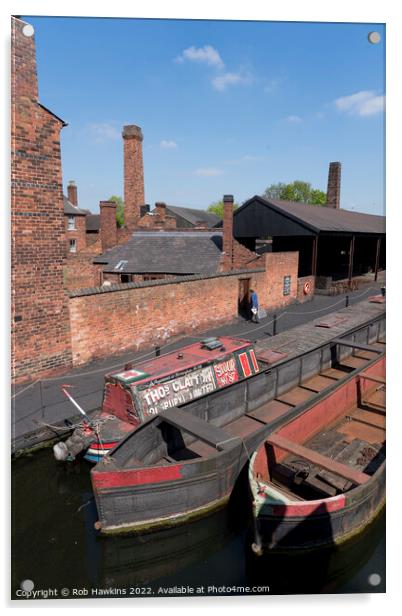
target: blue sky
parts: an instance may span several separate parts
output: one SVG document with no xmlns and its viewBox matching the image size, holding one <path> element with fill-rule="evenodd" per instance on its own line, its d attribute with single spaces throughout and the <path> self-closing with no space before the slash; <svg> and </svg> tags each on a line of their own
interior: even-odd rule
<svg viewBox="0 0 402 616">
<path fill-rule="evenodd" d="M 78 186 L 79 204 L 96 212 L 100 201 L 114 194 L 123 195 L 123 169 L 121 129 L 124 124 L 136 124 L 142 127 L 146 202 L 164 201 L 170 204 L 203 208 L 230 192 L 239 203 L 256 194 L 261 194 L 269 184 L 302 179 L 326 191 L 328 162 L 342 161 L 341 207 L 376 214 L 384 214 L 384 151 L 385 27 L 378 24 L 349 24 L 160 20 L 36 17 L 25 16 L 24 20 L 35 25 L 40 101 L 69 124 L 62 132 L 63 185 L 73 178 Z M 376 45 L 368 43 L 367 34 L 375 29 L 383 39 Z"/>
</svg>

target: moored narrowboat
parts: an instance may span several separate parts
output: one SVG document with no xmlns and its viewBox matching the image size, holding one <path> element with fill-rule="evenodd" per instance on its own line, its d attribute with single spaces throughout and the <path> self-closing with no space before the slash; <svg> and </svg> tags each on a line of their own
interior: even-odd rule
<svg viewBox="0 0 402 616">
<path fill-rule="evenodd" d="M 61 441 L 54 446 L 54 453 L 57 460 L 72 461 L 79 454 L 92 463 L 96 463 L 130 432 L 149 418 L 168 408 L 180 406 L 207 394 L 230 386 L 259 372 L 259 366 L 252 343 L 246 340 L 222 336 L 218 338 L 208 338 L 184 347 L 172 352 L 106 375 L 104 389 L 102 408 L 88 417 L 71 396 L 65 386 L 61 387 L 64 392 L 85 417 L 65 441 Z"/>
<path fill-rule="evenodd" d="M 239 475 L 252 454 L 274 430 L 290 419 L 302 416 L 313 401 L 321 399 L 351 380 L 360 371 L 365 369 L 368 374 L 373 364 L 384 355 L 384 344 L 377 341 L 367 345 L 348 340 L 335 339 L 324 348 L 315 348 L 309 355 L 285 360 L 221 392 L 205 396 L 181 409 L 173 407 L 165 409 L 129 434 L 102 460 L 90 472 L 99 518 L 97 528 L 104 532 L 151 529 L 166 525 L 173 525 L 207 513 L 227 502 Z M 316 359 L 328 357 L 326 368 Z M 283 376 L 291 385 L 284 384 Z M 302 378 L 304 369 L 307 375 Z"/>
<path fill-rule="evenodd" d="M 249 467 L 249 476 L 255 537 L 252 547 L 256 555 L 322 548 L 344 542 L 361 532 L 379 513 L 385 502 L 385 355 L 367 367 L 363 367 L 327 395 L 269 435 L 253 455 Z"/>
</svg>

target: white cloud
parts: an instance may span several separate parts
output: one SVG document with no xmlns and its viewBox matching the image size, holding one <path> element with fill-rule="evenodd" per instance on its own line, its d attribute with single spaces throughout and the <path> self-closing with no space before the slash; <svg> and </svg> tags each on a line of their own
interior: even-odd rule
<svg viewBox="0 0 402 616">
<path fill-rule="evenodd" d="M 240 72 L 227 72 L 217 76 L 212 79 L 212 84 L 215 89 L 219 91 L 224 91 L 228 86 L 235 85 L 248 85 L 252 83 L 253 79 L 250 73 L 246 72 L 247 73 Z"/>
<path fill-rule="evenodd" d="M 371 116 L 384 111 L 385 105 L 385 96 L 381 95 L 377 95 L 374 91 L 361 91 L 351 95 L 342 97 L 335 100 L 334 103 L 337 109 L 342 112 L 363 117 Z"/>
<path fill-rule="evenodd" d="M 206 177 L 211 177 L 223 175 L 224 171 L 218 168 L 200 168 L 195 170 L 194 175 Z"/>
<path fill-rule="evenodd" d="M 178 147 L 177 143 L 175 141 L 171 140 L 162 140 L 160 143 L 160 147 L 163 149 L 174 149 Z"/>
<path fill-rule="evenodd" d="M 89 129 L 94 136 L 97 142 L 101 142 L 112 139 L 113 140 L 121 138 L 121 131 L 111 124 L 107 123 L 92 123 L 88 125 Z"/>
<path fill-rule="evenodd" d="M 300 116 L 296 115 L 290 115 L 285 118 L 285 121 L 291 124 L 297 124 L 302 122 L 302 118 Z"/>
<path fill-rule="evenodd" d="M 219 68 L 223 68 L 224 64 L 220 55 L 218 51 L 213 47 L 209 45 L 205 45 L 204 47 L 197 48 L 192 46 L 184 50 L 181 55 L 178 56 L 175 60 L 181 63 L 187 60 L 202 63 Z"/>
</svg>

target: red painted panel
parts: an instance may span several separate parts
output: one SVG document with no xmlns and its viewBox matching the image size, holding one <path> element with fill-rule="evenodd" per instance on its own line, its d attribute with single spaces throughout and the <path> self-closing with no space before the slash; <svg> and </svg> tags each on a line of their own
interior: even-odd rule
<svg viewBox="0 0 402 616">
<path fill-rule="evenodd" d="M 248 378 L 252 373 L 247 355 L 247 353 L 242 353 L 239 355 L 239 359 L 241 363 L 243 371 L 245 377 Z"/>
<path fill-rule="evenodd" d="M 306 502 L 306 501 L 297 502 L 290 504 L 272 505 L 272 515 L 284 517 L 314 517 L 314 514 L 322 515 L 325 511 L 329 513 L 341 510 L 345 505 L 346 499 L 344 494 L 331 498 L 324 499 Z"/>
<path fill-rule="evenodd" d="M 149 468 L 135 470 L 100 472 L 92 471 L 91 474 L 94 490 L 99 492 L 103 489 L 132 486 L 156 483 L 180 479 L 182 478 L 181 471 L 182 465 L 171 465 L 159 467 Z"/>
<path fill-rule="evenodd" d="M 113 441 L 115 442 L 102 442 L 102 444 L 98 442 L 94 442 L 90 444 L 90 448 L 92 449 L 101 450 L 106 448 L 110 449 L 117 445 L 118 441 Z"/>
<path fill-rule="evenodd" d="M 257 373 L 259 372 L 259 368 L 255 355 L 253 348 L 252 350 L 251 348 L 249 352 L 250 354 L 253 366 L 255 373 Z"/>
</svg>

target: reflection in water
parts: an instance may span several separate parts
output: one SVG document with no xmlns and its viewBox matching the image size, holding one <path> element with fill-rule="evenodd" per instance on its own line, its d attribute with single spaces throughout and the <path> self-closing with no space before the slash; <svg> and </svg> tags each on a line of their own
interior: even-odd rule
<svg viewBox="0 0 402 616">
<path fill-rule="evenodd" d="M 56 465 L 49 449 L 13 461 L 12 504 L 13 538 L 12 588 L 15 593 L 22 580 L 33 580 L 36 588 L 95 588 L 143 586 L 151 587 L 183 585 L 198 586 L 269 585 L 271 594 L 310 592 L 385 592 L 385 542 L 384 515 L 380 516 L 367 532 L 347 546 L 332 548 L 319 556 L 270 556 L 256 557 L 249 548 L 252 541 L 248 517 L 246 474 L 241 477 L 228 506 L 205 518 L 174 528 L 151 533 L 103 537 L 95 531 L 93 525 L 97 518 L 96 507 L 92 496 L 88 465 L 84 462 L 67 465 Z M 379 574 L 382 580 L 377 586 L 371 586 L 368 580 L 371 574 Z"/>
</svg>

